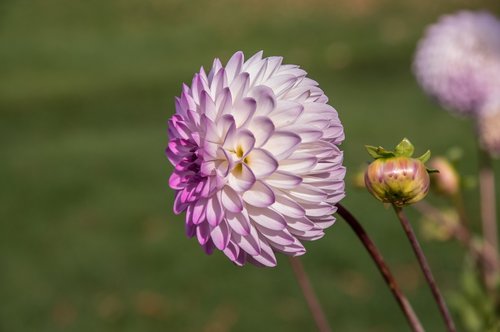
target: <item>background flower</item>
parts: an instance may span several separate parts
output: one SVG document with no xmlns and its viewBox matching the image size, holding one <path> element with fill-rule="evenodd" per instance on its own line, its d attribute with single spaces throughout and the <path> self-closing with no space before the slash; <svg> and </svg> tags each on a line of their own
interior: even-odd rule
<svg viewBox="0 0 500 332">
<path fill-rule="evenodd" d="M 437 22 L 428 28 L 417 49 L 414 62 L 414 71 L 418 81 L 426 93 L 435 98 L 446 108 L 461 114 L 474 116 L 480 114 L 484 104 L 491 96 L 500 94 L 500 21 L 494 16 L 487 12 L 461 11 L 455 14 L 443 16 Z"/>
<path fill-rule="evenodd" d="M 245 61 L 242 52 L 236 52 L 224 68 L 217 58 L 207 76 L 203 68 L 194 76 L 191 87 L 184 85 L 181 96 L 176 100 L 176 113 L 169 122 L 168 158 L 175 167 L 168 184 L 177 191 L 174 207 L 175 214 L 186 210 L 186 230 L 189 237 L 196 237 L 208 254 L 215 248 L 222 250 L 235 264 L 242 265 L 247 261 L 257 265 L 276 266 L 275 251 L 295 256 L 306 252 L 300 240 L 314 240 L 322 237 L 325 229 L 334 223 L 335 204 L 344 196 L 344 181 L 345 169 L 342 165 L 342 153 L 337 146 L 344 140 L 343 128 L 336 112 L 316 82 L 306 77 L 306 72 L 294 65 L 283 65 L 281 57 L 262 58 L 262 51 Z"/>
</svg>

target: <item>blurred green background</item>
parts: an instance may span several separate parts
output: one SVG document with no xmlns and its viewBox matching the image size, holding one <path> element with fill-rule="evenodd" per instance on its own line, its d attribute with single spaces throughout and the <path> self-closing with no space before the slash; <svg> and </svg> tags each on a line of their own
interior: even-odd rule
<svg viewBox="0 0 500 332">
<path fill-rule="evenodd" d="M 411 138 L 419 154 L 429 148 L 436 154 L 443 154 L 452 144 L 463 147 L 468 160 L 460 164 L 460 171 L 472 175 L 476 168 L 472 126 L 467 121 L 451 117 L 428 100 L 418 88 L 410 70 L 415 44 L 426 26 L 442 14 L 462 8 L 484 8 L 500 14 L 500 3 L 493 1 L 376 0 L 202 1 L 173 0 L 4 0 L 0 2 L 0 304 L 0 331 L 314 331 L 314 326 L 285 256 L 280 256 L 277 269 L 236 268 L 220 253 L 206 257 L 196 242 L 184 236 L 183 216 L 174 216 L 171 211 L 173 194 L 167 185 L 171 167 L 163 154 L 167 142 L 166 121 L 174 112 L 173 98 L 201 65 L 209 68 L 214 57 L 219 57 L 225 62 L 234 51 L 242 49 L 248 57 L 262 48 L 266 55 L 283 55 L 286 63 L 300 64 L 320 84 L 341 116 L 346 134 L 344 148 L 349 183 L 344 204 L 356 214 L 379 245 L 429 331 L 443 330 L 443 326 L 405 238 L 393 214 L 363 191 L 354 190 L 350 181 L 360 166 L 368 159 L 363 144 L 392 146 L 405 136 Z M 322 240 L 307 244 L 308 254 L 302 257 L 335 331 L 408 331 L 407 324 L 373 264 L 348 227 L 340 219 Z M 457 285 L 463 253 L 458 243 L 424 243 L 424 248 L 447 297 Z M 477 215 L 477 192 L 467 192 L 467 209 Z"/>
</svg>

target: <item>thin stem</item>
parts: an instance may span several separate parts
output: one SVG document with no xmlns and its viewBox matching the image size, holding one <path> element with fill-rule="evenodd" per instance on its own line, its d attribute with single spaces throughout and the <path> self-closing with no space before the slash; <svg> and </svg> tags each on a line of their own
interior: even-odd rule
<svg viewBox="0 0 500 332">
<path fill-rule="evenodd" d="M 337 212 L 349 225 L 361 241 L 369 253 L 383 277 L 385 281 L 403 312 L 410 326 L 414 332 L 423 332 L 424 330 L 419 320 L 409 302 L 399 287 L 395 279 L 384 260 L 381 254 L 364 229 L 354 216 L 344 207 L 337 203 L 338 208 Z"/>
<path fill-rule="evenodd" d="M 412 227 L 403 211 L 403 209 L 394 205 L 394 209 L 410 242 L 410 243 L 419 263 L 426 280 L 438 305 L 441 314 L 445 322 L 448 331 L 452 332 L 456 331 L 455 325 L 444 300 L 434 279 L 430 267 L 419 243 L 416 237 Z"/>
<path fill-rule="evenodd" d="M 325 315 L 320 303 L 312 287 L 311 283 L 302 263 L 298 257 L 289 257 L 289 261 L 295 276 L 305 298 L 308 306 L 316 324 L 319 332 L 331 332 L 331 329 Z"/>
<path fill-rule="evenodd" d="M 497 262 L 493 268 L 493 270 L 484 267 L 487 287 L 491 290 L 494 286 L 496 273 L 498 270 L 498 242 L 496 214 L 495 189 L 495 179 L 491 157 L 487 151 L 479 147 L 479 175 L 480 197 L 480 201 L 482 221 L 482 225 L 483 237 L 487 245 L 492 248 L 493 257 L 493 261 Z"/>
</svg>

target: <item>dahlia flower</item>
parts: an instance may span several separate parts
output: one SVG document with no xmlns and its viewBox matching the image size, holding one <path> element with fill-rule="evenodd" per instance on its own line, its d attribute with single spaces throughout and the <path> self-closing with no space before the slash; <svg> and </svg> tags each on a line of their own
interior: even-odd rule
<svg viewBox="0 0 500 332">
<path fill-rule="evenodd" d="M 191 86 L 184 85 L 180 97 L 176 98 L 176 112 L 169 121 L 169 141 L 166 153 L 174 168 L 168 184 L 176 191 L 174 210 L 176 214 L 186 211 L 185 223 L 187 235 L 196 238 L 207 254 L 218 248 L 238 266 L 248 262 L 261 266 L 273 266 L 277 264 L 275 251 L 292 256 L 302 255 L 306 250 L 300 241 L 320 239 L 324 234 L 324 230 L 335 222 L 336 203 L 344 197 L 344 181 L 345 169 L 342 165 L 343 155 L 338 146 L 344 139 L 343 127 L 334 108 L 327 104 L 328 99 L 315 81 L 307 77 L 305 71 L 294 65 L 283 65 L 281 57 L 262 58 L 262 51 L 245 61 L 243 52 L 236 52 L 224 67 L 217 58 L 207 76 L 203 68 L 194 75 Z"/>
<path fill-rule="evenodd" d="M 455 14 L 441 17 L 438 22 L 428 28 L 425 35 L 419 43 L 416 53 L 413 68 L 418 81 L 426 93 L 437 99 L 440 104 L 447 109 L 463 115 L 472 116 L 477 116 L 481 111 L 485 102 L 493 95 L 500 95 L 500 20 L 488 12 L 461 11 Z"/>
</svg>

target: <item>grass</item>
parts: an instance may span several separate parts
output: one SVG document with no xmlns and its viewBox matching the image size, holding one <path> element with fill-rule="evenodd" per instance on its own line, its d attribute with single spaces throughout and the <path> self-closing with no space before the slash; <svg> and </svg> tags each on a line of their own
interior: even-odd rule
<svg viewBox="0 0 500 332">
<path fill-rule="evenodd" d="M 463 173 L 472 174 L 476 169 L 471 124 L 442 112 L 422 95 L 409 69 L 415 44 L 426 25 L 442 14 L 467 5 L 465 1 L 444 2 L 348 1 L 279 1 L 271 3 L 259 0 L 236 3 L 227 0 L 201 1 L 84 1 L 41 0 L 28 2 L 7 0 L 0 4 L 0 148 L 2 156 L 0 164 L 0 293 L 3 303 L 0 309 L 0 331 L 306 331 L 315 328 L 284 256 L 276 269 L 236 268 L 219 253 L 207 258 L 195 242 L 184 237 L 183 217 L 171 215 L 172 195 L 167 183 L 171 168 L 163 153 L 167 140 L 166 121 L 174 113 L 173 98 L 201 64 L 208 68 L 214 56 L 226 60 L 235 50 L 242 49 L 248 55 L 263 48 L 266 55 L 283 55 L 288 63 L 299 63 L 319 82 L 339 112 L 347 134 L 344 148 L 349 180 L 367 159 L 363 144 L 392 146 L 406 135 L 416 144 L 418 154 L 428 148 L 440 155 L 451 145 L 462 146 L 469 161 L 461 163 Z M 335 331 L 402 331 L 408 327 L 372 263 L 347 226 L 340 221 L 319 241 L 307 244 L 308 253 L 303 259 Z M 352 188 L 349 184 L 344 204 L 355 212 L 384 253 L 429 331 L 442 330 L 442 324 L 395 217 L 363 191 Z M 457 244 L 423 243 L 445 296 L 453 290 L 462 264 L 461 252 Z M 500 12 L 500 7 L 487 1 L 476 1 L 473 6 Z M 477 213 L 476 191 L 468 193 L 468 209 Z"/>
</svg>

